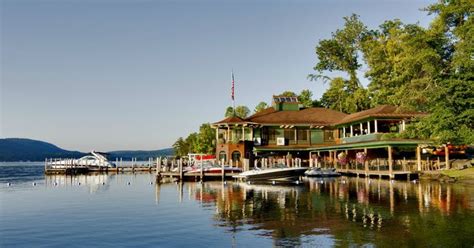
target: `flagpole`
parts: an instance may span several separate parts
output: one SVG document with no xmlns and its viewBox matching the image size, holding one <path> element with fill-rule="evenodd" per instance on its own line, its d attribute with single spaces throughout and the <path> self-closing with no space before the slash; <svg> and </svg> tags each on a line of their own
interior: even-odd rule
<svg viewBox="0 0 474 248">
<path fill-rule="evenodd" d="M 233 68 L 232 70 L 231 76 L 232 78 L 232 96 L 233 112 L 233 117 L 237 116 L 236 115 L 235 106 L 235 86 L 234 77 Z"/>
</svg>

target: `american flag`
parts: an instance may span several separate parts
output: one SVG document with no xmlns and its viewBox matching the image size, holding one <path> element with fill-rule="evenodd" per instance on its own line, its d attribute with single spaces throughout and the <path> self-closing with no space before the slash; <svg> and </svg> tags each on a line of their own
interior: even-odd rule
<svg viewBox="0 0 474 248">
<path fill-rule="evenodd" d="M 234 100 L 234 75 L 232 71 L 232 81 L 231 96 L 232 100 Z"/>
</svg>

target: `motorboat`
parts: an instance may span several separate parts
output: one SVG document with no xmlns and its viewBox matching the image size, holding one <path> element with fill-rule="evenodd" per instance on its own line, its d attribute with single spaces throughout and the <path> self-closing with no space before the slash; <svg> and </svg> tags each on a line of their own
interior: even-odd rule
<svg viewBox="0 0 474 248">
<path fill-rule="evenodd" d="M 261 168 L 257 168 L 238 174 L 240 175 L 232 176 L 235 178 L 242 179 L 246 181 L 265 181 L 269 180 L 274 181 L 285 181 L 292 180 L 299 177 L 299 176 L 303 176 L 308 167 L 288 167 L 285 165 L 276 165 L 275 167 L 263 169 Z"/>
<path fill-rule="evenodd" d="M 342 175 L 335 170 L 337 169 L 332 168 L 324 169 L 314 167 L 316 168 L 311 168 L 307 170 L 306 170 L 304 174 L 309 177 L 336 177 Z"/>
<path fill-rule="evenodd" d="M 195 166 L 182 170 L 186 173 L 200 173 L 202 167 L 203 172 L 206 173 L 217 174 L 222 173 L 222 166 L 218 165 L 215 165 L 211 163 L 206 163 L 200 164 L 198 163 L 194 165 Z M 242 169 L 237 167 L 233 167 L 225 165 L 224 168 L 224 172 L 227 173 L 238 173 L 242 172 Z"/>
<path fill-rule="evenodd" d="M 107 160 L 106 153 L 97 152 L 93 150 L 91 153 L 85 156 L 78 159 L 66 159 L 48 162 L 47 163 L 51 168 L 56 169 L 62 169 L 74 167 L 75 168 L 114 168 L 117 166 L 113 163 Z"/>
</svg>

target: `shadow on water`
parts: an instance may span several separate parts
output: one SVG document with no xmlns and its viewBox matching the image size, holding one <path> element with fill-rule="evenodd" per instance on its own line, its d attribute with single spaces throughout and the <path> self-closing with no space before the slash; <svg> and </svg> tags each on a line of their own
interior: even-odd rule
<svg viewBox="0 0 474 248">
<path fill-rule="evenodd" d="M 243 183 L 230 183 L 226 185 L 220 182 L 216 183 L 211 182 L 203 184 L 178 184 L 178 192 L 187 186 L 195 199 L 206 207 L 215 206 L 214 220 L 216 225 L 224 228 L 229 232 L 238 232 L 247 228 L 258 231 L 258 235 L 272 238 L 275 246 L 321 245 L 326 246 L 343 246 L 371 244 L 383 247 L 398 246 L 447 247 L 470 246 L 474 245 L 474 218 L 473 214 L 474 204 L 474 190 L 464 185 L 443 184 L 436 182 L 406 182 L 359 178 L 343 178 L 334 179 L 306 179 L 304 185 L 294 186 L 250 185 Z"/>
</svg>

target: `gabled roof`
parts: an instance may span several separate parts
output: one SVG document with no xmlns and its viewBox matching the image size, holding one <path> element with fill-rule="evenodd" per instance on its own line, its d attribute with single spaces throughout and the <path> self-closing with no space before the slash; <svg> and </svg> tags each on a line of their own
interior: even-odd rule
<svg viewBox="0 0 474 248">
<path fill-rule="evenodd" d="M 273 107 L 269 107 L 245 119 L 247 121 L 262 124 L 298 124 L 321 125 L 330 125 L 344 118 L 346 114 L 341 112 L 329 109 L 323 108 L 310 108 L 304 109 L 297 111 L 276 111 Z"/>
<path fill-rule="evenodd" d="M 232 117 L 228 117 L 218 122 L 212 124 L 215 124 L 213 125 L 222 124 L 240 124 L 247 123 L 247 122 L 239 117 L 235 116 L 230 116 Z"/>
<path fill-rule="evenodd" d="M 426 113 L 411 111 L 402 111 L 399 107 L 390 105 L 381 105 L 374 108 L 351 114 L 346 116 L 341 120 L 334 124 L 338 125 L 357 121 L 365 119 L 372 117 L 381 117 L 406 118 L 419 117 L 427 115 Z"/>
</svg>

